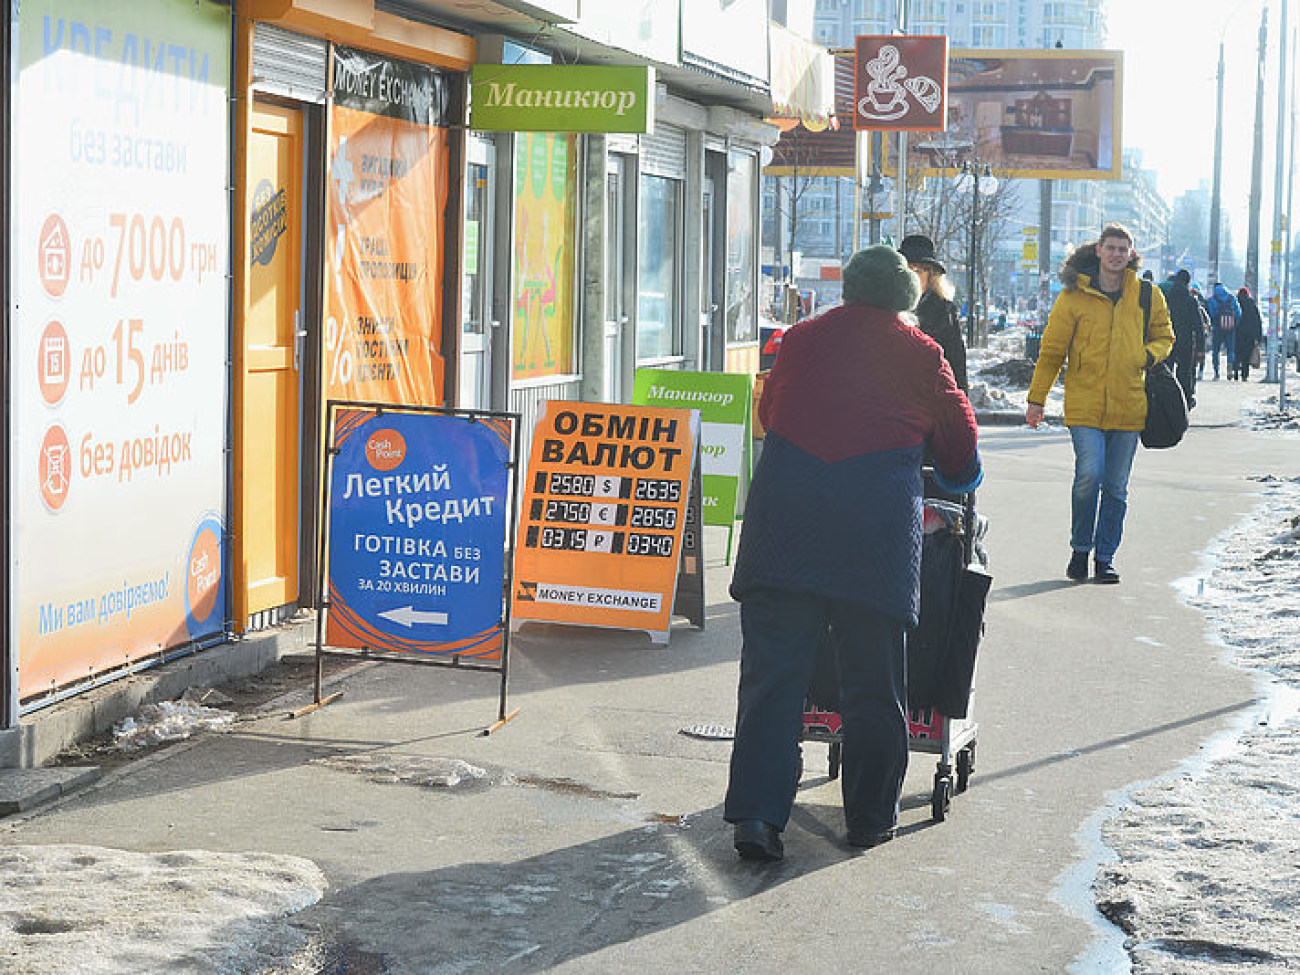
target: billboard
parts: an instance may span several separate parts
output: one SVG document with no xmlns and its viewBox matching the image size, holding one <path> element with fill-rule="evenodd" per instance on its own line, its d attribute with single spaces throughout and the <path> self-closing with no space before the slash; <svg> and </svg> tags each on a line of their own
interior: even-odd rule
<svg viewBox="0 0 1300 975">
<path fill-rule="evenodd" d="M 444 223 L 448 182 L 447 114 L 450 97 L 448 76 L 425 66 L 335 46 L 326 213 L 326 292 L 324 382 L 327 398 L 412 405 L 439 405 L 445 401 L 440 305 Z"/>
<path fill-rule="evenodd" d="M 225 493 L 229 230 L 228 120 L 230 11 L 215 4 L 168 0 L 107 4 L 93 0 L 27 0 L 18 7 L 13 127 L 14 213 L 5 259 L 11 262 L 13 341 L 10 374 L 4 377 L 13 423 L 11 478 L 11 643 L 17 655 L 19 695 L 23 700 L 224 631 Z"/>
<path fill-rule="evenodd" d="M 1077 51 L 1057 49 L 1039 51 L 957 49 L 950 54 L 946 131 L 908 140 L 908 166 L 929 175 L 950 175 L 966 160 L 990 166 L 1000 177 L 1121 179 L 1121 147 L 1122 52 L 1116 51 Z"/>
</svg>

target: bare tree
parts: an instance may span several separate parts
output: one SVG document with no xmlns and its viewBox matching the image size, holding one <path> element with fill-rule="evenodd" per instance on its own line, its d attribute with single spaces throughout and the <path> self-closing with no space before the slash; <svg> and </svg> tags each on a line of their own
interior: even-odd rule
<svg viewBox="0 0 1300 975">
<path fill-rule="evenodd" d="M 978 202 L 969 188 L 963 188 L 961 174 L 930 176 L 920 166 L 909 166 L 907 224 L 910 231 L 927 234 L 935 242 L 937 250 L 950 268 L 958 266 L 968 269 L 973 258 L 976 271 L 975 291 L 980 297 L 988 294 L 998 244 L 1009 236 L 1009 230 L 1022 211 L 1023 187 L 1019 181 L 991 172 L 997 181 L 990 191 L 982 177 Z M 967 277 L 956 276 L 959 289 L 963 294 L 968 290 Z"/>
</svg>

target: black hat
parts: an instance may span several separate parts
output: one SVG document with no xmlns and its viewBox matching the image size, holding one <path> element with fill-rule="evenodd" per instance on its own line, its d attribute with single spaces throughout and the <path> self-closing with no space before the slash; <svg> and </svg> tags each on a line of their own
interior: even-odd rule
<svg viewBox="0 0 1300 975">
<path fill-rule="evenodd" d="M 899 245 L 898 249 L 911 265 L 925 265 L 931 267 L 941 274 L 946 274 L 946 267 L 937 259 L 934 242 L 927 236 L 918 234 L 906 236 Z"/>
</svg>

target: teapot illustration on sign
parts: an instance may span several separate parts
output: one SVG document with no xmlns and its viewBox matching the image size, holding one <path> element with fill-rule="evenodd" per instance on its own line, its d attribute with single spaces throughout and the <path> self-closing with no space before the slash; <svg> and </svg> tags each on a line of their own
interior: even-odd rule
<svg viewBox="0 0 1300 975">
<path fill-rule="evenodd" d="M 942 101 L 942 90 L 935 80 L 923 75 L 907 78 L 908 70 L 902 64 L 898 49 L 893 45 L 881 46 L 879 54 L 866 63 L 866 70 L 871 79 L 867 86 L 867 93 L 857 104 L 858 113 L 867 120 L 890 121 L 903 117 L 909 110 L 909 91 L 927 112 L 935 112 Z"/>
</svg>

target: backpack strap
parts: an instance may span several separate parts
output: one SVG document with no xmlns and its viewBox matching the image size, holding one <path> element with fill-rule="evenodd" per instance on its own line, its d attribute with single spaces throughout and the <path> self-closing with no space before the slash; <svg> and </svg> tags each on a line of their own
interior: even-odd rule
<svg viewBox="0 0 1300 975">
<path fill-rule="evenodd" d="M 1148 338 L 1148 332 L 1151 314 L 1152 298 L 1152 282 L 1142 279 L 1140 285 L 1139 303 L 1143 313 L 1143 326 L 1144 344 Z"/>
</svg>

